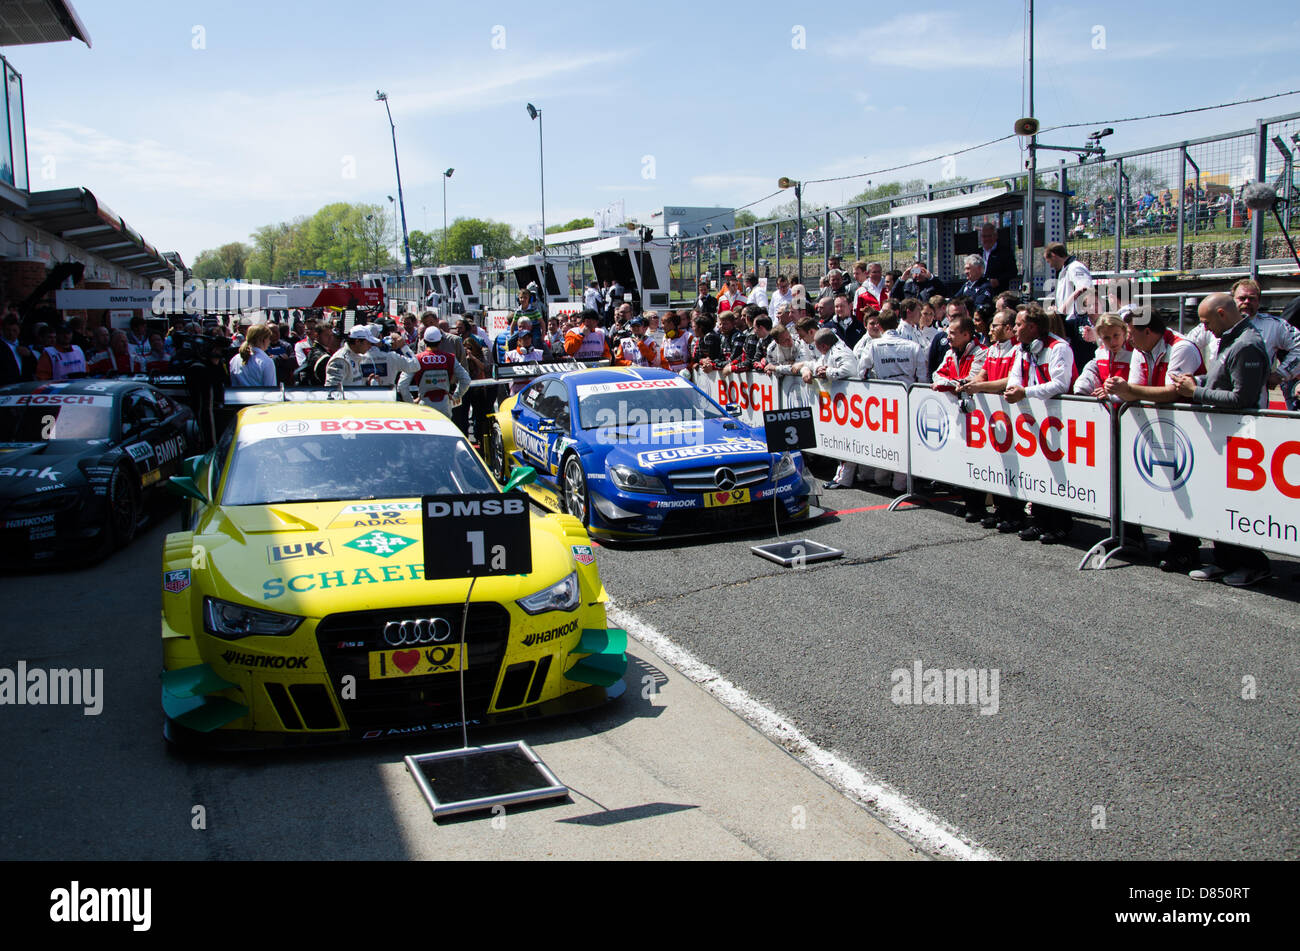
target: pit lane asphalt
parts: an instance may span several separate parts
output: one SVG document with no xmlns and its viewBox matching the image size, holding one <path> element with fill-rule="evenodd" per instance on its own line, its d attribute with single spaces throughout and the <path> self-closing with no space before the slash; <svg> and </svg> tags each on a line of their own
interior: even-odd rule
<svg viewBox="0 0 1300 951">
<path fill-rule="evenodd" d="M 600 709 L 511 728 L 470 731 L 471 745 L 525 739 L 571 790 L 571 800 L 434 822 L 401 756 L 459 745 L 459 732 L 388 743 L 234 755 L 177 755 L 162 740 L 159 698 L 159 562 L 164 533 L 177 527 L 174 515 L 97 567 L 0 576 L 0 667 L 13 670 L 21 659 L 31 668 L 102 668 L 104 710 L 96 717 L 69 706 L 0 706 L 0 860 L 281 859 L 862 859 L 918 859 L 926 856 L 640 644 L 629 644 L 628 693 Z M 203 828 L 194 828 L 198 806 L 202 807 Z"/>
<path fill-rule="evenodd" d="M 855 489 L 823 493 L 823 502 L 842 510 L 869 507 L 791 531 L 845 550 L 844 559 L 790 571 L 751 555 L 748 546 L 772 539 L 772 533 L 636 548 L 602 548 L 599 557 L 603 580 L 617 604 L 786 717 L 815 742 L 892 787 L 998 856 L 1020 859 L 1227 859 L 1300 857 L 1300 647 L 1295 561 L 1275 558 L 1275 579 L 1246 590 L 1162 573 L 1150 564 L 1115 562 L 1104 571 L 1076 571 L 1084 550 L 1105 535 L 1102 523 L 1076 521 L 1075 542 L 1060 547 L 1029 543 L 963 522 L 953 504 L 885 512 L 891 493 Z M 894 704 L 890 673 L 918 662 L 925 668 L 986 668 L 1000 671 L 998 710 L 987 716 L 971 706 Z M 1242 699 L 1245 677 L 1255 678 L 1257 699 Z"/>
</svg>

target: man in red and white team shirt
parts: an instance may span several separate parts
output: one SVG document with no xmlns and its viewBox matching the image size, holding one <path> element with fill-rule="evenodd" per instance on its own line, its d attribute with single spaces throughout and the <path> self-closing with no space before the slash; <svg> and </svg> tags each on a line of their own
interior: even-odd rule
<svg viewBox="0 0 1300 951">
<path fill-rule="evenodd" d="M 718 312 L 722 313 L 734 309 L 738 310 L 746 304 L 745 294 L 740 293 L 738 283 L 734 277 L 727 277 L 725 288 L 718 298 Z"/>
<path fill-rule="evenodd" d="M 970 382 L 956 384 L 955 390 L 958 394 L 977 393 L 1001 393 L 1005 390 L 1007 377 L 1015 360 L 1018 343 L 1015 330 L 1016 310 L 1003 308 L 994 313 L 990 325 L 990 345 L 984 349 L 982 365 L 969 376 Z M 981 524 L 986 528 L 996 528 L 1003 533 L 1017 532 L 1025 528 L 1025 505 L 1023 501 L 1006 496 L 994 495 L 995 513 L 984 517 Z"/>
<path fill-rule="evenodd" d="M 977 339 L 973 319 L 965 313 L 957 313 L 950 317 L 947 332 L 950 347 L 932 378 L 934 391 L 950 392 L 978 377 L 986 358 L 985 348 L 981 347 Z M 984 490 L 967 489 L 958 490 L 964 502 L 964 519 L 968 522 L 979 522 L 986 518 Z"/>
<path fill-rule="evenodd" d="M 874 262 L 867 265 L 865 269 L 855 266 L 855 278 L 859 278 L 860 284 L 856 292 L 853 308 L 855 314 L 860 320 L 868 307 L 880 312 L 889 297 L 884 285 L 882 263 Z"/>
<path fill-rule="evenodd" d="M 1069 392 L 1077 376 L 1072 349 L 1066 340 L 1051 333 L 1049 316 L 1035 304 L 1017 312 L 1016 333 L 1018 342 L 1003 397 L 1010 403 L 1015 404 L 1027 398 L 1050 399 Z M 1072 525 L 1071 512 L 1049 507 L 1036 501 L 1033 506 L 1033 516 L 1030 525 L 1019 533 L 1019 537 L 1026 541 L 1037 540 L 1044 544 L 1055 544 L 1067 541 Z"/>
<path fill-rule="evenodd" d="M 1145 313 L 1128 310 L 1123 313 L 1134 352 L 1128 378 L 1113 377 L 1105 381 L 1105 394 L 1129 401 L 1141 400 L 1160 403 L 1176 402 L 1181 399 L 1172 380 L 1174 374 L 1203 375 L 1206 371 L 1201 352 L 1195 343 L 1166 327 L 1164 320 L 1149 310 Z"/>
</svg>

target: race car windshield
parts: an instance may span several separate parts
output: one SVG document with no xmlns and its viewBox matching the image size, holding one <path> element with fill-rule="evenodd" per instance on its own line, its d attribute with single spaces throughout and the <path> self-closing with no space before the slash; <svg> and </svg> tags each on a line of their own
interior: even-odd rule
<svg viewBox="0 0 1300 951">
<path fill-rule="evenodd" d="M 110 438 L 112 418 L 111 401 L 105 400 L 105 405 L 68 405 L 0 406 L 0 442 L 15 443 L 39 443 L 43 442 L 101 440 Z"/>
<path fill-rule="evenodd" d="M 255 505 L 332 500 L 408 498 L 437 494 L 489 493 L 499 491 L 475 453 L 459 437 L 439 435 L 399 435 L 387 433 L 315 433 L 298 436 L 262 439 L 237 445 L 223 496 L 224 505 Z"/>
<path fill-rule="evenodd" d="M 690 386 L 674 386 L 661 389 L 639 389 L 630 393 L 621 391 L 579 394 L 579 413 L 580 425 L 583 430 L 610 427 L 626 427 L 725 418 L 724 414 L 695 388 Z"/>
</svg>

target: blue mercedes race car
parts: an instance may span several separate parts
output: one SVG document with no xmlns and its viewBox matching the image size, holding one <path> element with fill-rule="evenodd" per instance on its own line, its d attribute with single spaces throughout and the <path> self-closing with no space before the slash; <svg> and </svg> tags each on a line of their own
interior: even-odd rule
<svg viewBox="0 0 1300 951">
<path fill-rule="evenodd" d="M 578 517 L 594 536 L 617 539 L 707 533 L 772 525 L 775 513 L 786 519 L 808 517 L 810 488 L 800 453 L 768 453 L 763 431 L 738 420 L 683 377 L 662 369 L 622 367 L 576 370 L 540 376 L 525 389 L 500 404 L 486 445 L 489 465 L 498 479 L 508 479 L 512 467 L 526 465 L 536 468 L 538 479 L 526 489 L 543 506 Z"/>
</svg>

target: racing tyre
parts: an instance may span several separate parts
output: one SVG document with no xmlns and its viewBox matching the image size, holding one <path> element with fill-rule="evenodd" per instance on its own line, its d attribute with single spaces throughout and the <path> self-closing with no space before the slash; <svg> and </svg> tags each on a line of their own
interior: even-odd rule
<svg viewBox="0 0 1300 951">
<path fill-rule="evenodd" d="M 578 455 L 570 454 L 566 460 L 564 467 L 563 498 L 563 508 L 566 513 L 576 518 L 585 526 L 590 526 L 589 513 L 590 498 L 587 488 L 585 473 Z"/>
<path fill-rule="evenodd" d="M 114 471 L 109 484 L 106 497 L 107 512 L 105 553 L 123 547 L 133 539 L 136 531 L 139 515 L 139 500 L 131 471 L 125 466 L 119 466 Z"/>
<path fill-rule="evenodd" d="M 486 449 L 488 467 L 497 481 L 503 485 L 508 480 L 509 472 L 504 446 L 503 434 L 498 423 L 493 421 L 488 438 Z"/>
</svg>

